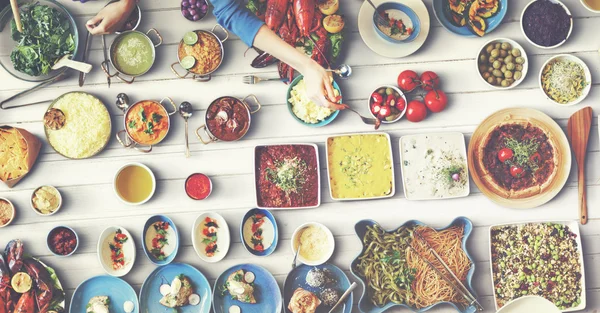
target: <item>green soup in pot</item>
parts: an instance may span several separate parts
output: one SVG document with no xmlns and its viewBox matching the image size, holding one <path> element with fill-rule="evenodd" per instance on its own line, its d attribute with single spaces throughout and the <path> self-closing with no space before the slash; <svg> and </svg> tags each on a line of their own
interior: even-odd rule
<svg viewBox="0 0 600 313">
<path fill-rule="evenodd" d="M 117 38 L 112 51 L 112 59 L 116 68 L 121 72 L 128 75 L 135 76 L 140 75 L 148 71 L 152 67 L 154 60 L 154 48 L 152 43 L 148 37 L 142 33 L 134 31 L 124 33 Z"/>
</svg>

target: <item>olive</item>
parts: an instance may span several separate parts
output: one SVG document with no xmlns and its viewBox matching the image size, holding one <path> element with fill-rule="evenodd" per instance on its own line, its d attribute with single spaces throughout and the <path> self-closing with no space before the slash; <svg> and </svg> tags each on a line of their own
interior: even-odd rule
<svg viewBox="0 0 600 313">
<path fill-rule="evenodd" d="M 490 54 L 492 57 L 497 58 L 500 54 L 500 50 L 498 49 L 494 49 Z"/>
<path fill-rule="evenodd" d="M 382 88 L 377 91 L 380 95 L 381 94 L 384 95 L 385 93 L 385 88 Z"/>
<path fill-rule="evenodd" d="M 497 60 L 493 62 L 493 65 L 492 65 L 494 69 L 499 69 L 501 67 L 502 63 L 498 60 Z"/>
<path fill-rule="evenodd" d="M 481 54 L 479 60 L 481 63 L 485 63 L 488 60 L 487 55 L 483 54 Z"/>
<path fill-rule="evenodd" d="M 492 73 L 494 69 L 492 68 L 494 67 L 489 66 L 491 67 L 488 67 L 487 71 L 490 73 Z"/>
<path fill-rule="evenodd" d="M 514 57 L 518 57 L 521 56 L 521 51 L 519 49 L 515 48 L 513 48 L 511 52 L 511 53 Z"/>
<path fill-rule="evenodd" d="M 385 91 L 386 95 L 390 95 L 395 91 L 391 88 L 386 88 Z"/>
<path fill-rule="evenodd" d="M 501 44 L 502 49 L 505 50 L 511 50 L 512 47 L 511 47 L 510 43 L 506 42 L 505 42 Z"/>
<path fill-rule="evenodd" d="M 512 79 L 504 79 L 510 84 L 508 85 L 512 85 L 513 84 L 515 80 L 511 78 Z"/>
<path fill-rule="evenodd" d="M 503 79 L 499 77 L 496 77 L 496 84 L 499 85 L 501 84 L 501 82 Z"/>
<path fill-rule="evenodd" d="M 519 64 L 517 64 L 516 63 L 515 68 L 517 71 L 522 71 L 523 69 L 523 65 Z"/>
<path fill-rule="evenodd" d="M 501 57 L 496 59 L 500 61 L 500 62 L 504 62 L 504 58 Z"/>
<path fill-rule="evenodd" d="M 500 69 L 501 72 L 503 73 L 507 71 L 506 66 L 507 65 L 502 65 Z"/>
<path fill-rule="evenodd" d="M 487 66 L 485 65 L 480 65 L 479 68 L 480 73 L 488 72 L 487 71 Z"/>
<path fill-rule="evenodd" d="M 488 60 L 488 61 L 490 64 L 494 62 L 497 58 L 492 56 L 490 56 Z"/>
<path fill-rule="evenodd" d="M 484 72 L 486 73 L 483 73 L 483 78 L 487 80 L 491 77 L 493 76 L 488 72 Z"/>
<path fill-rule="evenodd" d="M 512 63 L 514 61 L 514 57 L 511 55 L 509 55 L 505 57 L 504 60 L 505 63 Z"/>
<path fill-rule="evenodd" d="M 500 50 L 500 54 L 502 58 L 503 56 L 503 58 L 507 56 L 508 54 L 509 53 L 505 50 Z"/>
<path fill-rule="evenodd" d="M 495 71 L 494 69 L 492 74 L 497 77 L 502 77 L 503 75 L 502 71 L 501 71 L 497 69 Z"/>
<path fill-rule="evenodd" d="M 515 64 L 513 63 L 507 63 L 506 65 L 506 69 L 509 70 L 514 70 L 515 68 Z"/>
<path fill-rule="evenodd" d="M 491 44 L 487 46 L 485 50 L 486 50 L 487 53 L 489 53 L 494 49 L 494 45 L 492 44 Z"/>
<path fill-rule="evenodd" d="M 518 80 L 522 78 L 522 72 L 520 71 L 515 71 L 514 75 L 513 76 L 515 80 Z"/>
<path fill-rule="evenodd" d="M 496 81 L 495 77 L 491 76 L 487 78 L 487 82 L 493 85 L 493 83 L 494 85 Z"/>
<path fill-rule="evenodd" d="M 500 49 L 501 47 L 501 43 L 497 43 L 494 45 L 495 49 Z"/>
<path fill-rule="evenodd" d="M 525 63 L 525 59 L 524 58 L 519 56 L 520 57 L 516 57 L 515 59 L 515 62 L 518 64 L 523 64 Z"/>
<path fill-rule="evenodd" d="M 508 87 L 509 85 L 508 81 L 506 80 L 502 80 L 501 85 L 503 87 Z"/>
<path fill-rule="evenodd" d="M 512 78 L 513 76 L 513 72 L 508 70 L 505 72 L 504 73 L 504 77 L 507 78 Z"/>
</svg>

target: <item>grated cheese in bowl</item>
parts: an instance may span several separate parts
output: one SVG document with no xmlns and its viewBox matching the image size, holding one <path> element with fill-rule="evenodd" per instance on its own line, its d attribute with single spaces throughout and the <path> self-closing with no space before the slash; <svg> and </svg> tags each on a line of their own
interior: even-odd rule
<svg viewBox="0 0 600 313">
<path fill-rule="evenodd" d="M 307 96 L 305 80 L 301 79 L 296 85 L 292 87 L 288 101 L 291 105 L 292 111 L 295 116 L 306 123 L 312 124 L 316 124 L 324 120 L 336 111 L 317 105 Z M 334 89 L 335 96 L 339 96 L 339 90 Z"/>
</svg>

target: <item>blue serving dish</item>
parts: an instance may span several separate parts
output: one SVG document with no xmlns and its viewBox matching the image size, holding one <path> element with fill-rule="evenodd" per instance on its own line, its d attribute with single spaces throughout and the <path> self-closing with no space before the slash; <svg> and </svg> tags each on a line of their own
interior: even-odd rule
<svg viewBox="0 0 600 313">
<path fill-rule="evenodd" d="M 450 21 L 451 17 L 447 3 L 450 0 L 433 0 L 433 10 L 437 19 L 444 28 L 451 32 L 460 36 L 469 37 L 478 37 L 466 26 L 459 27 L 455 25 Z M 487 26 L 485 33 L 486 35 L 498 27 L 502 22 L 507 12 L 508 0 L 499 0 L 500 2 L 498 12 L 492 17 L 485 19 Z"/>
<path fill-rule="evenodd" d="M 314 127 L 321 127 L 329 124 L 339 115 L 339 110 L 335 111 L 325 119 L 315 124 L 307 123 L 302 120 L 295 115 L 292 109 L 292 105 L 288 100 L 290 99 L 291 95 L 292 88 L 297 84 L 304 78 L 301 74 L 300 76 L 296 77 L 289 86 L 287 92 L 286 97 L 286 101 L 288 109 L 293 118 L 297 121 L 307 126 Z M 340 96 L 342 96 L 341 90 L 338 84 L 334 79 L 333 84 L 334 89 L 338 90 Z M 343 103 L 343 101 L 340 97 L 339 104 Z"/>
<path fill-rule="evenodd" d="M 160 286 L 163 284 L 169 284 L 170 285 L 175 276 L 182 274 L 189 278 L 192 284 L 195 294 L 200 295 L 200 303 L 197 305 L 188 305 L 178 308 L 177 312 L 182 313 L 209 313 L 212 301 L 212 294 L 209 282 L 203 274 L 198 270 L 190 265 L 181 263 L 173 263 L 168 265 L 156 268 L 145 280 L 140 291 L 140 307 L 142 313 L 167 312 L 171 311 L 167 308 L 159 303 L 160 299 L 163 297 L 160 292 Z M 122 311 L 113 311 L 117 313 Z"/>
<path fill-rule="evenodd" d="M 144 252 L 150 261 L 155 264 L 160 266 L 162 265 L 166 265 L 172 262 L 176 256 L 178 252 L 179 244 L 179 234 L 175 224 L 171 219 L 166 216 L 162 215 L 156 215 L 149 218 L 146 222 L 143 229 L 141 239 L 143 244 Z M 175 243 L 175 247 L 172 253 L 167 257 L 163 260 L 159 260 L 153 256 L 150 252 L 151 247 L 148 247 L 146 243 L 146 233 L 151 225 L 156 222 L 168 222 L 172 228 L 175 234 L 174 239 Z M 169 244 L 173 244 L 173 240 L 169 240 Z"/>
<path fill-rule="evenodd" d="M 244 216 L 240 224 L 240 238 L 246 250 L 252 254 L 258 256 L 267 256 L 273 253 L 277 246 L 279 237 L 278 236 L 278 227 L 275 218 L 271 212 L 264 209 L 255 208 L 248 211 Z M 253 215 L 258 213 L 263 214 L 270 221 L 273 226 L 273 230 L 274 234 L 273 238 L 273 242 L 270 247 L 267 248 L 262 251 L 256 251 L 246 243 L 244 231 L 244 225 L 249 218 Z"/>
<path fill-rule="evenodd" d="M 378 7 L 373 16 L 373 26 L 378 34 L 384 39 L 390 42 L 395 43 L 407 43 L 412 41 L 418 37 L 421 28 L 419 16 L 409 7 L 401 3 L 395 2 L 387 2 L 378 6 Z M 377 26 L 376 19 L 376 15 L 378 11 L 382 12 L 388 10 L 397 10 L 403 12 L 410 20 L 412 24 L 413 28 L 413 32 L 407 38 L 400 40 L 394 39 L 389 37 L 380 30 Z"/>
<path fill-rule="evenodd" d="M 323 288 L 318 287 L 319 288 L 312 287 L 306 283 L 306 277 L 308 272 L 313 268 L 324 269 L 328 270 L 335 282 L 327 285 L 324 288 L 332 288 L 339 292 L 340 296 L 350 287 L 351 283 L 345 273 L 340 268 L 333 264 L 329 263 L 327 263 L 317 266 L 300 265 L 290 271 L 284 283 L 283 291 L 284 297 L 285 313 L 292 313 L 288 308 L 289 302 L 294 292 L 297 288 L 301 288 L 313 293 L 318 296 Z M 343 311 L 336 308 L 336 312 L 351 313 L 353 304 L 353 296 L 351 293 L 344 302 L 344 305 L 337 308 L 343 308 Z M 317 309 L 315 313 L 328 313 L 331 307 L 325 306 L 323 302 Z"/>
<path fill-rule="evenodd" d="M 350 271 L 362 286 L 363 292 L 358 304 L 359 310 L 364 313 L 381 313 L 393 307 L 402 307 L 407 308 L 417 313 L 425 312 L 436 306 L 445 304 L 450 306 L 462 313 L 473 313 L 477 311 L 476 307 L 472 306 L 462 309 L 455 304 L 450 302 L 440 302 L 421 309 L 417 309 L 404 304 L 398 304 L 390 302 L 382 307 L 379 307 L 373 304 L 368 297 L 366 283 L 357 273 L 355 269 L 359 261 L 358 257 L 363 254 L 366 248 L 363 242 L 363 246 L 360 253 L 352 262 L 350 266 Z M 476 297 L 477 296 L 472 286 L 472 278 L 475 271 L 475 264 L 473 259 L 467 249 L 466 244 L 473 229 L 472 221 L 465 217 L 456 217 L 448 226 L 441 228 L 434 228 L 438 231 L 444 230 L 453 226 L 459 226 L 464 227 L 464 233 L 462 247 L 471 263 L 471 267 L 467 275 L 465 287 Z M 355 226 L 355 231 L 361 243 L 365 236 L 368 226 L 378 225 L 378 223 L 372 220 L 360 220 Z M 402 226 L 386 232 L 393 232 L 402 227 L 411 226 L 428 226 L 418 220 L 411 220 L 406 222 Z"/>
<path fill-rule="evenodd" d="M 133 313 L 139 313 L 140 309 L 136 293 L 132 287 L 126 282 L 119 278 L 105 275 L 90 278 L 79 285 L 74 292 L 71 300 L 69 312 L 72 313 L 80 313 L 86 311 L 86 307 L 90 299 L 95 296 L 108 296 L 110 301 L 109 308 L 110 312 L 124 312 L 123 306 L 126 301 L 131 301 L 134 305 Z"/>
</svg>

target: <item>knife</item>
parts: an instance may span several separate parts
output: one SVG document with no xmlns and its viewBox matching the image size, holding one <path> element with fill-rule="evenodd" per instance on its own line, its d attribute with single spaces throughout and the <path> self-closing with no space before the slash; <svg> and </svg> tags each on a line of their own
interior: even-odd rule
<svg viewBox="0 0 600 313">
<path fill-rule="evenodd" d="M 82 62 L 87 62 L 88 53 L 89 51 L 89 47 L 91 43 L 91 33 L 88 31 L 86 38 L 84 49 L 84 53 L 83 55 Z M 85 81 L 86 73 L 82 72 L 80 72 L 79 77 L 79 86 L 81 87 L 83 86 Z"/>
<path fill-rule="evenodd" d="M 102 35 L 102 42 L 104 58 L 106 66 L 107 71 L 110 73 L 110 71 L 108 61 L 108 56 L 107 52 L 106 45 L 105 35 Z M 111 80 L 110 76 L 107 76 L 107 81 L 109 89 L 111 84 Z"/>
</svg>

